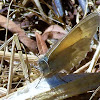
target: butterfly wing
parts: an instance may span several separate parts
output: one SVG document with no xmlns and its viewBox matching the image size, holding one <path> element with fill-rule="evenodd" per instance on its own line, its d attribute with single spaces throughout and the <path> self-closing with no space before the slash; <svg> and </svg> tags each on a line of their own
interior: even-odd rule
<svg viewBox="0 0 100 100">
<path fill-rule="evenodd" d="M 47 53 L 43 59 L 47 59 L 45 60 L 48 62 L 48 66 L 44 65 L 42 66 L 44 75 L 52 75 L 58 72 L 63 69 L 64 69 L 68 72 L 70 72 L 71 68 L 76 65 L 79 64 L 80 61 L 85 57 L 87 52 L 89 51 L 91 42 L 92 39 L 97 30 L 97 28 L 99 25 L 100 17 L 99 13 L 93 13 L 89 15 L 84 19 L 77 25 L 76 25 L 68 35 L 57 44 Z"/>
</svg>

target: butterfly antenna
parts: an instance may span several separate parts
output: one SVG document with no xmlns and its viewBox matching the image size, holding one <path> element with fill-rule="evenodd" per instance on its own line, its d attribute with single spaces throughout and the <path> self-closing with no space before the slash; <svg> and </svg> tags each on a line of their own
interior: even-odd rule
<svg viewBox="0 0 100 100">
<path fill-rule="evenodd" d="M 35 87 L 36 89 L 37 87 L 41 81 L 43 77 L 43 73 L 40 77 L 40 79 L 36 86 Z"/>
<path fill-rule="evenodd" d="M 49 67 L 49 66 L 48 62 L 44 59 L 43 60 L 47 65 L 48 69 Z"/>
</svg>

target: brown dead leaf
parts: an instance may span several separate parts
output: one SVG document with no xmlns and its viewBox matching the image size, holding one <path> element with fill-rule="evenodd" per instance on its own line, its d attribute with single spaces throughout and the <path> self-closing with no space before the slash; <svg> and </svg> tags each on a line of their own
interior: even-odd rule
<svg viewBox="0 0 100 100">
<path fill-rule="evenodd" d="M 100 5 L 100 0 L 98 0 L 94 3 L 97 5 Z"/>
<path fill-rule="evenodd" d="M 45 54 L 46 53 L 48 49 L 46 44 L 44 40 L 43 40 L 41 35 L 36 32 L 36 34 L 35 32 L 36 36 L 37 46 L 40 54 Z"/>
<path fill-rule="evenodd" d="M 37 46 L 35 41 L 27 37 L 23 29 L 22 29 L 12 21 L 10 19 L 9 21 L 8 30 L 10 30 L 13 34 L 16 33 L 17 33 L 20 40 L 23 44 L 29 48 L 32 52 L 36 52 L 38 50 L 36 48 Z M 7 18 L 1 15 L 0 16 L 0 26 L 4 27 L 5 29 L 7 26 Z"/>
<path fill-rule="evenodd" d="M 47 40 L 49 38 L 60 39 L 64 37 L 67 33 L 63 28 L 58 25 L 52 25 L 46 29 L 42 36 L 43 40 Z"/>
</svg>

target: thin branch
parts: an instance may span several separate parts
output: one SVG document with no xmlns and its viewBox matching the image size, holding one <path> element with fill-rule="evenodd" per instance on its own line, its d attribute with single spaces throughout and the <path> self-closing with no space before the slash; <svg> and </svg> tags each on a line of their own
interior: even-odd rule
<svg viewBox="0 0 100 100">
<path fill-rule="evenodd" d="M 12 52 L 10 62 L 9 75 L 8 81 L 7 92 L 7 96 L 10 92 L 12 84 L 13 72 L 13 64 L 14 58 L 14 54 L 15 50 L 14 52 L 15 46 L 15 41 L 13 39 L 12 46 Z"/>
<path fill-rule="evenodd" d="M 90 65 L 88 69 L 87 70 L 88 73 L 92 72 L 92 70 L 95 66 L 95 65 L 98 60 L 100 53 L 100 41 L 99 44 L 94 55 Z"/>
</svg>

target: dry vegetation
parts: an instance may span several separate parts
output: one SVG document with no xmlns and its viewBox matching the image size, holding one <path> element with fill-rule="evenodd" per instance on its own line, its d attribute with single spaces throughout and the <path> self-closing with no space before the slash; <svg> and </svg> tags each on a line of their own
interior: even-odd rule
<svg viewBox="0 0 100 100">
<path fill-rule="evenodd" d="M 89 14 L 95 12 L 99 12 L 100 10 L 100 0 L 0 0 L 0 63 L 1 61 L 0 68 L 0 100 L 4 100 L 6 98 L 10 100 L 10 98 L 9 97 L 15 94 L 22 89 L 25 92 L 23 89 L 27 87 L 24 87 L 31 84 L 29 83 L 34 83 L 34 80 L 38 79 L 42 77 L 43 79 L 43 73 L 45 73 L 40 70 L 42 66 L 39 66 L 39 59 L 44 56 L 53 45 L 56 44 L 68 34 L 70 30 L 84 18 Z M 91 50 L 86 50 L 87 52 L 83 55 L 82 56 L 82 60 L 78 60 L 77 63 L 79 65 L 75 65 L 71 68 L 69 73 L 63 68 L 62 68 L 59 73 L 59 70 L 57 70 L 57 66 L 55 66 L 56 72 L 54 75 L 57 74 L 57 79 L 62 81 L 65 83 L 59 83 L 59 85 L 51 87 L 51 89 L 42 93 L 35 95 L 36 96 L 27 97 L 27 100 L 51 100 L 55 99 L 60 100 L 60 99 L 73 100 L 99 100 L 100 98 L 100 60 L 99 56 L 100 50 L 100 45 L 99 41 L 100 41 L 99 27 L 93 39 L 91 36 L 92 41 L 88 48 L 92 47 L 91 48 Z M 78 53 L 79 52 L 78 56 L 81 56 L 81 52 L 79 49 Z M 53 79 L 52 73 L 49 77 L 49 78 Z M 70 56 L 70 58 L 67 58 L 71 61 L 72 60 L 73 65 L 73 61 Z M 37 85 L 41 83 L 41 79 L 40 81 Z M 63 61 L 62 60 L 58 61 L 58 62 Z M 47 68 L 50 65 L 48 64 Z M 98 22 L 100 22 L 99 19 Z M 15 98 L 17 98 L 16 95 Z M 85 49 L 85 44 L 84 47 Z M 67 77 L 66 79 L 64 78 Z M 34 90 L 37 91 L 39 90 Z M 48 80 L 48 76 L 47 79 Z"/>
</svg>

